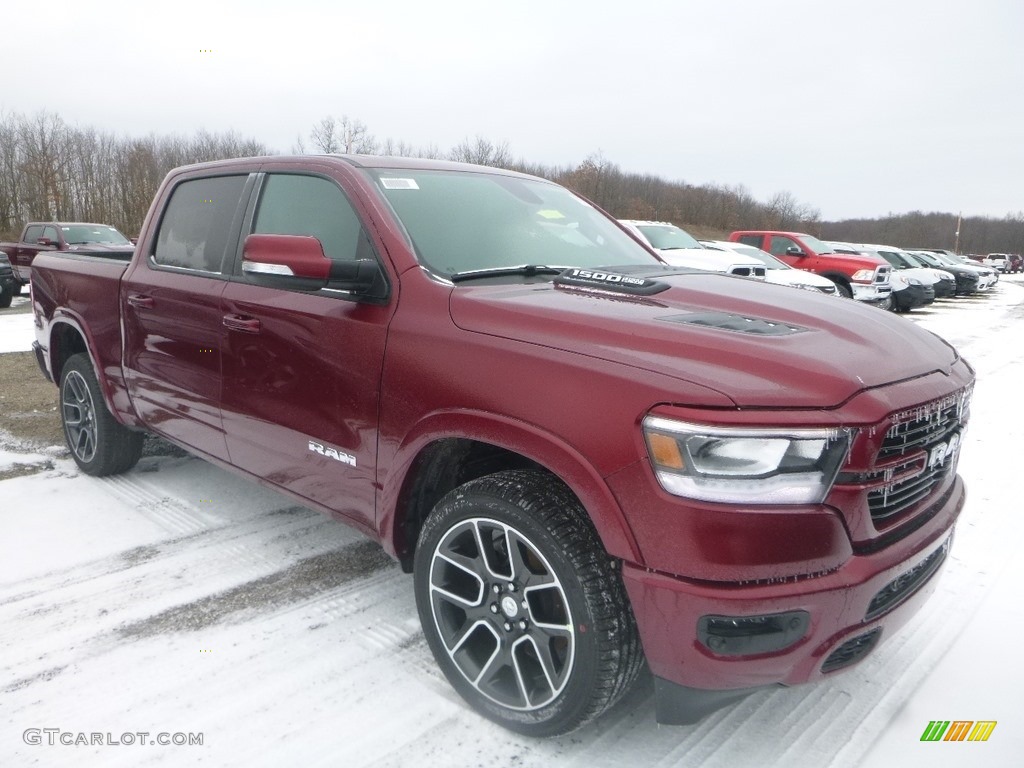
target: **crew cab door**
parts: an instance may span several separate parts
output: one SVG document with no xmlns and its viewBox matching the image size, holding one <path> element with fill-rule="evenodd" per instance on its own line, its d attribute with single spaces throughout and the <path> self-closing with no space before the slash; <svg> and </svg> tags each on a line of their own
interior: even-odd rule
<svg viewBox="0 0 1024 768">
<path fill-rule="evenodd" d="M 121 295 L 124 341 L 123 364 L 128 391 L 135 410 L 150 429 L 209 456 L 228 461 L 221 416 L 221 350 L 225 335 L 221 298 L 228 280 L 224 267 L 225 257 L 233 258 L 244 209 L 255 178 L 244 174 L 188 179 L 177 184 L 169 194 L 157 232 L 139 247 L 146 249 L 134 261 L 122 280 Z"/>
<path fill-rule="evenodd" d="M 372 529 L 375 523 L 375 485 L 379 391 L 387 328 L 393 309 L 386 301 L 370 303 L 329 287 L 317 290 L 259 285 L 240 270 L 245 234 L 305 235 L 318 238 L 326 256 L 335 261 L 377 257 L 378 252 L 338 179 L 295 171 L 269 172 L 260 179 L 246 221 L 233 276 L 223 295 L 223 315 L 227 326 L 223 349 L 223 410 L 229 453 L 235 465 Z"/>
</svg>

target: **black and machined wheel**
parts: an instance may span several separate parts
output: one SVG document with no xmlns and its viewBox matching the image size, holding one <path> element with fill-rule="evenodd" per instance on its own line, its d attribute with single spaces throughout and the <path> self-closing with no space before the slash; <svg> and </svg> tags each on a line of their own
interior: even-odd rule
<svg viewBox="0 0 1024 768">
<path fill-rule="evenodd" d="M 541 471 L 511 469 L 474 480 L 452 491 L 438 503 L 421 530 L 414 566 L 416 602 L 423 629 L 436 660 L 453 687 L 482 714 L 509 729 L 532 736 L 553 736 L 573 730 L 607 710 L 631 687 L 644 663 L 635 622 L 616 563 L 604 550 L 582 506 L 568 488 L 556 478 Z"/>
<path fill-rule="evenodd" d="M 103 476 L 125 472 L 137 463 L 141 455 L 144 438 L 143 434 L 127 428 L 116 421 L 107 408 L 89 358 L 86 354 L 80 353 L 69 357 L 62 370 L 59 392 L 61 416 L 66 442 L 76 463 L 84 473 L 95 476 Z"/>
</svg>

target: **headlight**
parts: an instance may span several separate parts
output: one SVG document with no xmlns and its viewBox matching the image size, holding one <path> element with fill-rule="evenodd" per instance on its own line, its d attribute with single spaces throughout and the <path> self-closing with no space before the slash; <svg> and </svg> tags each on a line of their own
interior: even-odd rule
<svg viewBox="0 0 1024 768">
<path fill-rule="evenodd" d="M 906 279 L 910 285 L 922 286 L 924 284 L 918 278 L 910 277 Z"/>
<path fill-rule="evenodd" d="M 679 496 L 706 501 L 766 505 L 819 503 L 823 501 L 847 455 L 851 437 L 849 429 L 803 429 L 785 430 L 704 426 L 649 415 L 644 419 L 643 428 L 651 463 L 660 484 L 666 492 Z"/>
<path fill-rule="evenodd" d="M 858 282 L 873 282 L 875 273 L 874 270 L 863 269 L 853 273 L 851 280 Z"/>
</svg>

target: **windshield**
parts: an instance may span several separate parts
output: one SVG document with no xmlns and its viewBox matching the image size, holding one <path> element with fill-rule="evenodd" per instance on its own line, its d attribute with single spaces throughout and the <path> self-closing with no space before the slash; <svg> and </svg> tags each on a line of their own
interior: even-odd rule
<svg viewBox="0 0 1024 768">
<path fill-rule="evenodd" d="M 637 228 L 654 248 L 667 250 L 674 249 L 704 249 L 703 245 L 685 231 L 677 227 L 669 225 L 637 225 Z"/>
<path fill-rule="evenodd" d="M 98 244 L 111 245 L 131 245 L 131 242 L 116 229 L 105 225 L 68 225 L 61 227 L 66 242 L 70 245 Z"/>
<path fill-rule="evenodd" d="M 813 252 L 819 255 L 834 253 L 833 247 L 818 239 L 809 235 L 801 235 L 800 238 Z"/>
<path fill-rule="evenodd" d="M 437 273 L 450 278 L 453 274 L 526 265 L 573 267 L 606 267 L 631 264 L 660 264 L 655 257 L 622 231 L 615 223 L 563 187 L 539 180 L 476 172 L 396 169 L 368 170 L 406 230 L 421 262 Z"/>
<path fill-rule="evenodd" d="M 732 250 L 737 253 L 759 261 L 765 265 L 767 269 L 773 270 L 782 269 L 790 269 L 790 267 L 770 254 L 756 247 L 745 245 L 733 244 Z"/>
</svg>

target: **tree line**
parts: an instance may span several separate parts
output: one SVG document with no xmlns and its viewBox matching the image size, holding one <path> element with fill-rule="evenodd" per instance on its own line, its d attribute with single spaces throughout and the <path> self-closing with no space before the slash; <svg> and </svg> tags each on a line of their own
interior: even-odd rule
<svg viewBox="0 0 1024 768">
<path fill-rule="evenodd" d="M 741 185 L 694 184 L 626 171 L 597 151 L 578 163 L 561 166 L 538 164 L 514 157 L 508 142 L 493 142 L 483 137 L 467 138 L 447 150 L 375 137 L 362 121 L 345 116 L 325 116 L 290 148 L 295 153 L 354 153 L 439 158 L 505 168 L 533 174 L 567 186 L 619 218 L 672 221 L 699 237 L 719 238 L 738 228 L 806 231 L 828 239 L 884 243 L 906 247 L 953 247 L 957 216 L 946 213 L 912 213 L 881 218 L 823 222 L 817 209 L 783 190 L 762 201 Z M 130 236 L 138 232 L 158 185 L 170 169 L 185 164 L 232 157 L 270 155 L 277 153 L 261 142 L 232 133 L 218 134 L 201 131 L 190 137 L 151 134 L 142 138 L 125 137 L 87 127 L 69 126 L 55 113 L 9 114 L 0 117 L 0 239 L 17 237 L 25 220 L 76 220 L 108 223 Z M 963 252 L 1019 252 L 1024 238 L 1024 212 L 1001 219 L 974 217 L 962 221 L 960 247 Z"/>
</svg>

